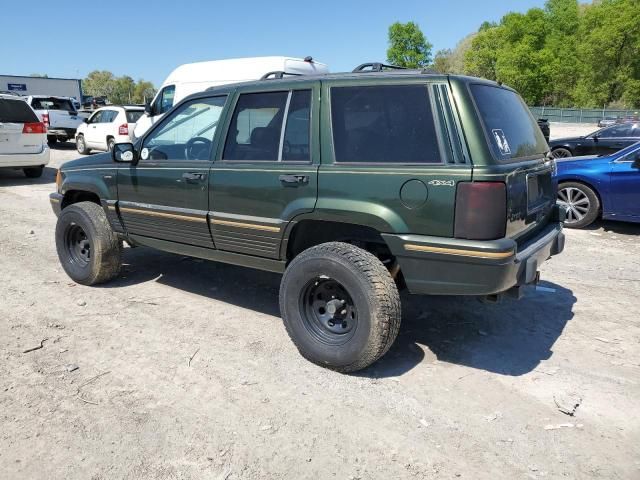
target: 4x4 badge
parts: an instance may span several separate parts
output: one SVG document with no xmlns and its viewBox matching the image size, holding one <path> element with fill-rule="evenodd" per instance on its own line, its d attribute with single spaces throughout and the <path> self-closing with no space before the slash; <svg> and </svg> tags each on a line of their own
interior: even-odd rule
<svg viewBox="0 0 640 480">
<path fill-rule="evenodd" d="M 436 186 L 451 186 L 451 187 L 455 186 L 455 181 L 451 180 L 446 180 L 448 181 L 442 180 L 432 180 L 428 182 L 429 185 Z"/>
</svg>

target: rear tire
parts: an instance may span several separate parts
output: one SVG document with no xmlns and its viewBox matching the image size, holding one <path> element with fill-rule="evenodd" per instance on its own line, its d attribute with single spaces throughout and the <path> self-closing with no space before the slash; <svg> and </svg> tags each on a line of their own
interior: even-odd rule
<svg viewBox="0 0 640 480">
<path fill-rule="evenodd" d="M 552 151 L 552 156 L 557 159 L 558 158 L 566 158 L 571 157 L 574 155 L 573 154 L 569 149 L 565 148 L 557 148 Z"/>
<path fill-rule="evenodd" d="M 575 182 L 568 182 L 558 185 L 558 202 L 568 210 L 565 225 L 568 228 L 583 228 L 591 224 L 598 218 L 600 210 L 600 202 L 598 197 L 594 190 L 584 184 Z"/>
<path fill-rule="evenodd" d="M 87 148 L 85 140 L 83 135 L 81 134 L 76 137 L 76 148 L 79 154 L 86 155 L 90 153 L 90 149 L 88 148 Z"/>
<path fill-rule="evenodd" d="M 79 202 L 63 209 L 58 219 L 55 233 L 57 253 L 65 272 L 77 283 L 84 285 L 94 285 L 106 282 L 116 277 L 119 273 L 121 266 L 122 243 L 110 227 L 105 212 L 101 206 L 91 202 Z"/>
<path fill-rule="evenodd" d="M 22 170 L 27 178 L 40 178 L 42 175 L 44 170 L 44 166 L 42 165 L 43 166 L 33 167 L 27 167 Z"/>
<path fill-rule="evenodd" d="M 48 143 L 52 145 L 57 143 L 58 139 L 57 136 L 53 135 L 48 135 L 47 138 Z"/>
<path fill-rule="evenodd" d="M 397 337 L 401 319 L 401 308 L 398 290 L 387 268 L 371 253 L 347 243 L 332 242 L 311 247 L 295 257 L 285 272 L 280 286 L 280 309 L 287 332 L 303 357 L 321 366 L 341 372 L 353 372 L 367 367 L 384 355 Z"/>
</svg>

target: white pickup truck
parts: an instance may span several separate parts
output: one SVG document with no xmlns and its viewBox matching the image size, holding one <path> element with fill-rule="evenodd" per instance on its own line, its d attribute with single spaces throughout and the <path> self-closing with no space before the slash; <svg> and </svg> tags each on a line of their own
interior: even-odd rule
<svg viewBox="0 0 640 480">
<path fill-rule="evenodd" d="M 47 139 L 50 144 L 60 141 L 66 141 L 74 138 L 77 127 L 82 124 L 87 115 L 81 114 L 76 110 L 73 101 L 70 97 L 63 97 L 39 95 L 35 95 L 24 98 L 33 109 L 44 124 L 47 130 Z"/>
</svg>

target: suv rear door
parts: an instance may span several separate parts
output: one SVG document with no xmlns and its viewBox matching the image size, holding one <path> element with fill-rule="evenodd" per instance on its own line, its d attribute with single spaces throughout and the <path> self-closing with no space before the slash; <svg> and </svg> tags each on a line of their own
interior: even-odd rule
<svg viewBox="0 0 640 480">
<path fill-rule="evenodd" d="M 38 153 L 42 152 L 44 135 L 34 135 L 25 133 L 25 124 L 34 124 L 40 121 L 34 112 L 25 101 L 19 98 L 14 99 L 5 97 L 0 97 L 0 154 L 21 154 Z"/>
<path fill-rule="evenodd" d="M 320 82 L 306 83 L 281 83 L 271 89 L 240 88 L 234 101 L 224 138 L 211 171 L 209 194 L 211 228 L 216 248 L 221 250 L 276 259 L 280 257 L 280 247 L 284 232 L 289 222 L 299 214 L 313 210 L 317 196 L 317 171 L 320 159 L 320 149 L 318 136 L 319 118 Z"/>
</svg>

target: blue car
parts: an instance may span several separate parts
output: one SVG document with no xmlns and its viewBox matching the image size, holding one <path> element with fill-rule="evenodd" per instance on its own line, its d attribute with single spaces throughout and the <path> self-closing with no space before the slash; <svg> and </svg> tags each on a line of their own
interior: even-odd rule
<svg viewBox="0 0 640 480">
<path fill-rule="evenodd" d="M 576 157 L 557 160 L 558 180 L 558 202 L 567 208 L 567 217 L 565 225 L 572 228 L 580 228 L 588 226 L 598 218 L 631 222 L 640 222 L 640 142 L 639 142 L 613 154 L 599 157 Z"/>
</svg>

